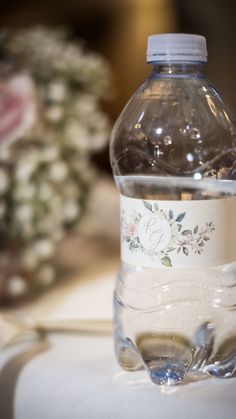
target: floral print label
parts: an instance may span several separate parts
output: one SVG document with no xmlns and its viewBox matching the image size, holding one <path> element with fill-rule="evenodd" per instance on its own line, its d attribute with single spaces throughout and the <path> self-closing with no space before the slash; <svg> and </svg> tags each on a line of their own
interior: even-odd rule
<svg viewBox="0 0 236 419">
<path fill-rule="evenodd" d="M 126 197 L 121 194 L 121 257 L 124 262 L 142 266 L 166 268 L 191 268 L 221 265 L 236 260 L 236 229 L 234 220 L 236 212 L 236 198 L 188 201 L 166 201 L 144 200 Z"/>
</svg>

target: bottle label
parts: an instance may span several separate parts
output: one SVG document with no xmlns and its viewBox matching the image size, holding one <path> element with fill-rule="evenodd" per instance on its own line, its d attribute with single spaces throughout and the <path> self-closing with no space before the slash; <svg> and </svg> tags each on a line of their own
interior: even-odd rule
<svg viewBox="0 0 236 419">
<path fill-rule="evenodd" d="M 196 268 L 220 265 L 236 261 L 236 197 L 205 200 L 162 201 L 131 198 L 121 195 L 121 257 L 124 262 L 147 267 L 170 268 Z"/>
</svg>

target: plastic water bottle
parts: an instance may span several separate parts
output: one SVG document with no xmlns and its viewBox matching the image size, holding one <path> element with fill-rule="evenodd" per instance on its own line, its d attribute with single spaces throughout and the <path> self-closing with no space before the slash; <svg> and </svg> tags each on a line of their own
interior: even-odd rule
<svg viewBox="0 0 236 419">
<path fill-rule="evenodd" d="M 116 122 L 112 133 L 110 153 L 114 176 L 121 195 L 121 264 L 117 278 L 114 302 L 115 345 L 118 361 L 126 370 L 146 369 L 154 383 L 173 385 L 181 383 L 188 374 L 199 372 L 220 377 L 232 377 L 236 370 L 236 158 L 236 131 L 229 111 L 214 88 L 203 74 L 203 65 L 207 60 L 206 38 L 198 35 L 176 34 L 151 35 L 148 40 L 147 61 L 154 66 L 150 76 L 132 97 Z"/>
</svg>

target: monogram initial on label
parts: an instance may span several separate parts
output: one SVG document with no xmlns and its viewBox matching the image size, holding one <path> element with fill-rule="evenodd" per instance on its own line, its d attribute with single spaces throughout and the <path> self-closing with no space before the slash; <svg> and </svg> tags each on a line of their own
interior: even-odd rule
<svg viewBox="0 0 236 419">
<path fill-rule="evenodd" d="M 165 219 L 161 219 L 158 215 L 154 214 L 148 215 L 150 214 L 144 214 L 140 220 L 138 228 L 138 233 L 140 242 L 144 249 L 154 254 L 163 250 L 167 247 L 171 239 L 171 229 L 169 223 Z"/>
</svg>

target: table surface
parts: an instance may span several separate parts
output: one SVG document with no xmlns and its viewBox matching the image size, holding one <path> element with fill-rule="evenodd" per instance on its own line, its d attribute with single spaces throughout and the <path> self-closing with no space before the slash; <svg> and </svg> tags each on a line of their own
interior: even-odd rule
<svg viewBox="0 0 236 419">
<path fill-rule="evenodd" d="M 128 372 L 121 370 L 115 359 L 111 335 L 94 335 L 90 334 L 62 335 L 57 334 L 43 339 L 31 339 L 13 346 L 0 354 L 0 419 L 138 419 L 171 418 L 192 419 L 223 419 L 236 419 L 236 379 L 221 380 L 210 378 L 203 381 L 193 382 L 177 387 L 156 386 L 150 380 L 146 371 Z M 23 317 L 55 319 L 75 319 L 101 318 L 112 319 L 112 296 L 115 274 L 118 263 L 118 246 L 112 246 L 108 239 L 98 234 L 99 240 L 93 236 L 84 241 L 75 239 L 69 249 L 80 249 L 80 256 L 75 258 L 80 266 L 79 275 L 62 283 L 43 297 L 17 311 Z M 118 220 L 118 211 L 115 215 Z M 112 243 L 116 241 L 113 236 Z"/>
<path fill-rule="evenodd" d="M 31 340 L 12 347 L 2 355 L 0 366 L 0 419 L 70 419 L 109 418 L 120 419 L 163 418 L 200 419 L 209 418 L 220 419 L 224 418 L 231 419 L 236 418 L 236 379 L 220 380 L 210 378 L 199 382 L 194 382 L 178 387 L 157 386 L 152 383 L 145 371 L 131 372 L 123 371 L 116 362 L 113 350 L 112 335 L 99 335 L 79 334 L 75 336 L 69 335 L 52 335 L 44 340 Z M 67 307 L 71 308 L 80 300 L 78 311 L 80 318 L 88 318 L 92 310 L 95 316 L 101 318 L 110 318 L 114 271 L 85 283 L 75 282 L 65 297 L 63 307 L 54 309 L 54 318 L 58 318 L 59 313 L 68 313 Z M 39 310 L 39 306 L 46 307 L 52 297 L 42 303 L 35 309 L 35 313 Z"/>
<path fill-rule="evenodd" d="M 193 383 L 180 387 L 158 387 L 151 382 L 144 371 L 134 372 L 126 372 L 121 370 L 114 360 L 112 341 L 111 337 L 97 337 L 91 336 L 69 337 L 65 339 L 56 336 L 48 342 L 40 342 L 31 346 L 21 345 L 18 349 L 11 353 L 10 359 L 1 370 L 0 381 L 1 403 L 0 411 L 2 419 L 74 419 L 112 418 L 144 419 L 165 418 L 200 419 L 209 418 L 220 419 L 224 418 L 235 419 L 235 403 L 236 383 L 235 379 L 221 381 L 216 379 L 209 379 L 202 382 Z"/>
</svg>

